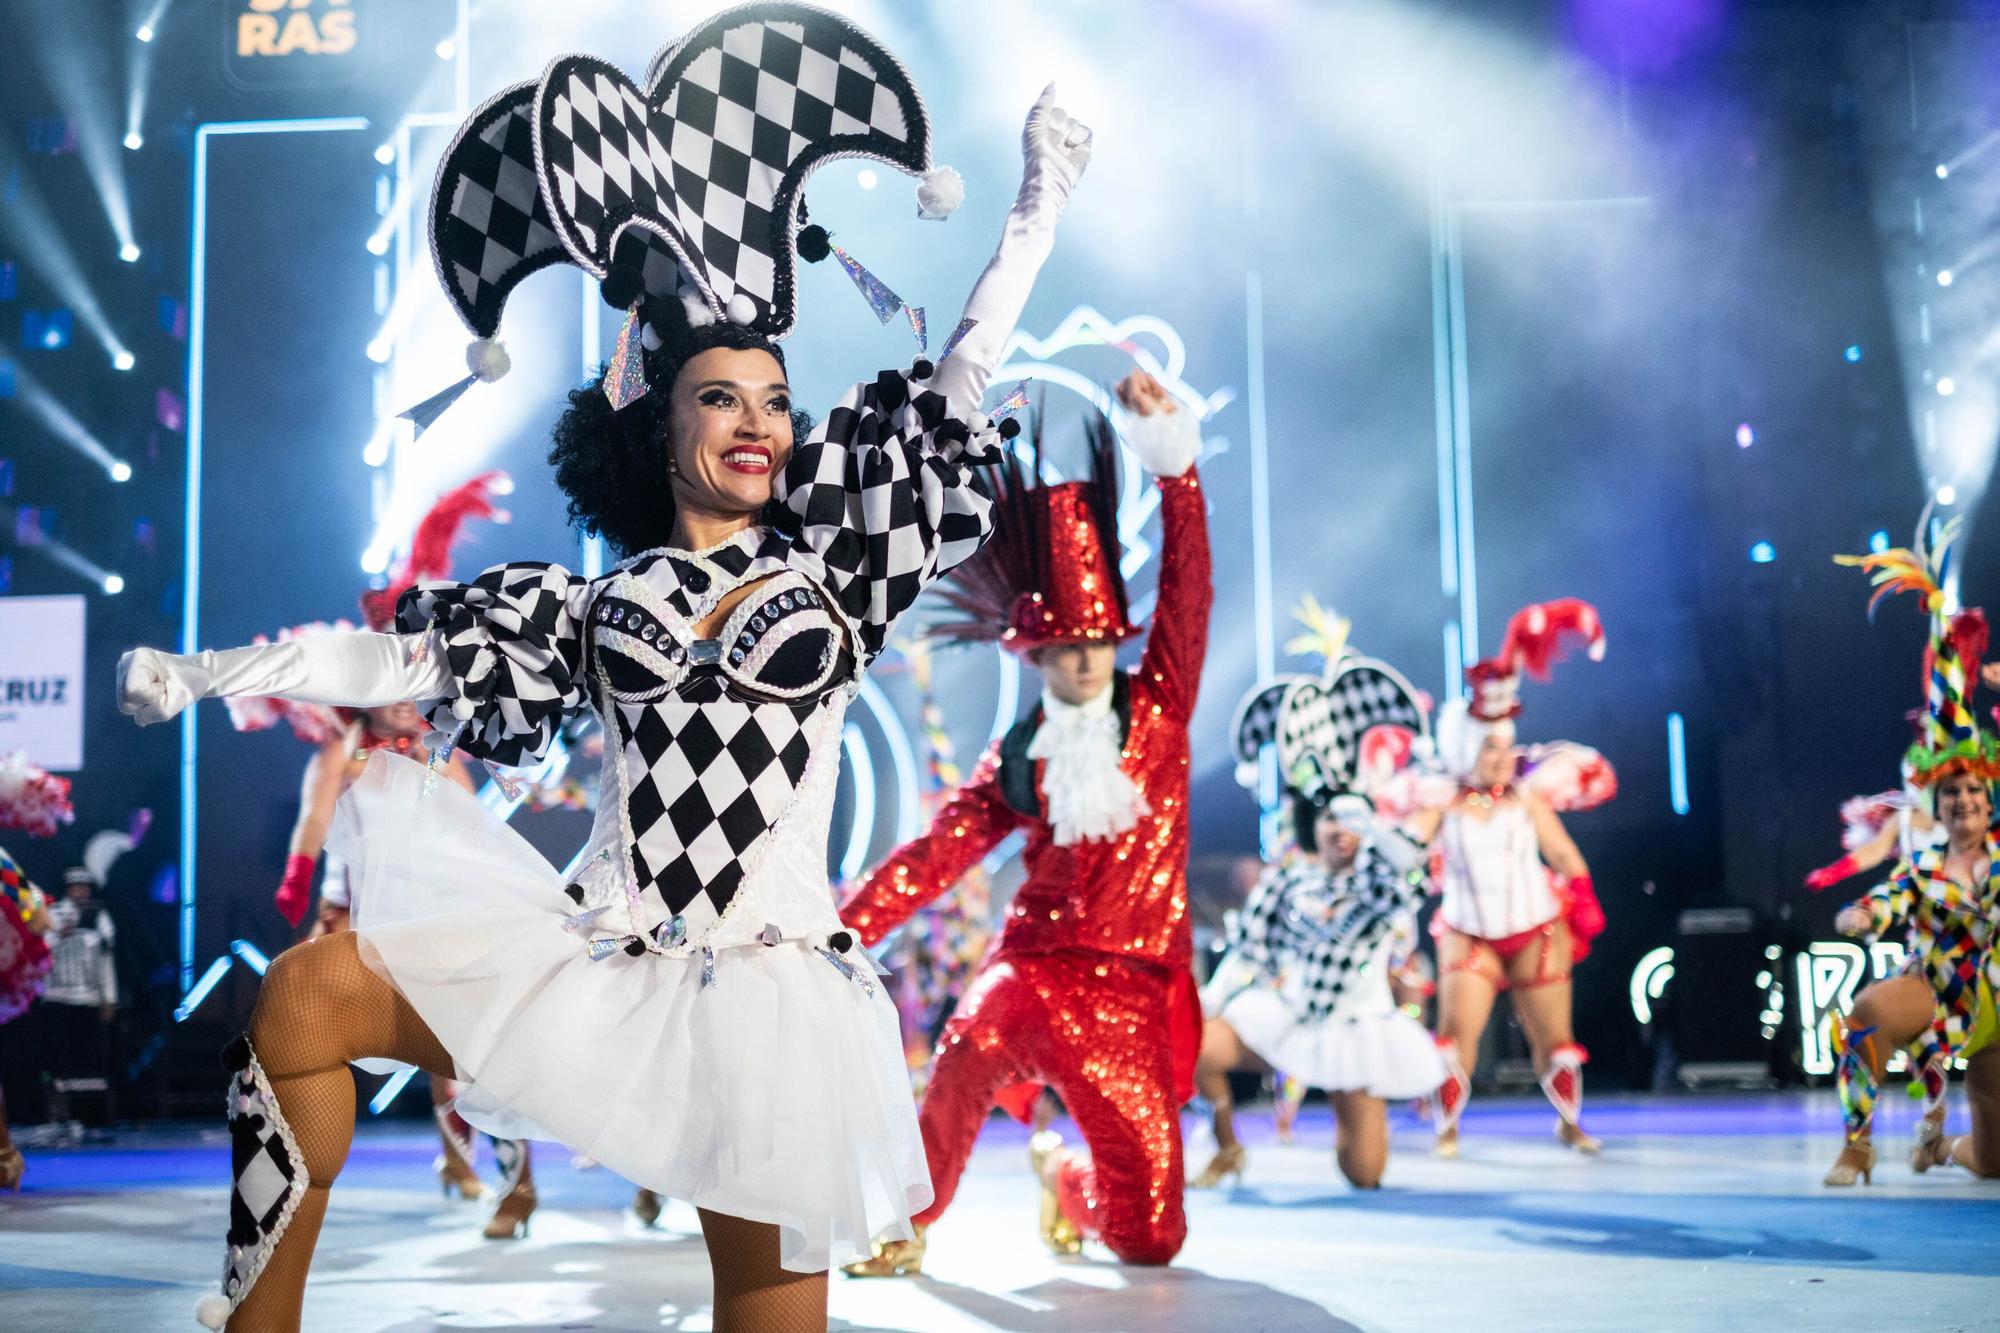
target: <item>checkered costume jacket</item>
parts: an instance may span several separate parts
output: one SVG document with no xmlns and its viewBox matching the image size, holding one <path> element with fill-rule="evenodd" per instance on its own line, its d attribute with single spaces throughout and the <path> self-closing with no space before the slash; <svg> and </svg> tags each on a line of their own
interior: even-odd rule
<svg viewBox="0 0 2000 1333">
<path fill-rule="evenodd" d="M 1333 1015 L 1343 996 L 1360 980 L 1385 939 L 1405 915 L 1416 911 L 1425 893 L 1421 877 L 1397 869 L 1375 848 L 1365 847 L 1348 874 L 1333 876 L 1319 862 L 1303 857 L 1267 867 L 1231 926 L 1228 950 L 1252 964 L 1260 977 L 1280 991 L 1301 1021 L 1315 1021 Z"/>
</svg>

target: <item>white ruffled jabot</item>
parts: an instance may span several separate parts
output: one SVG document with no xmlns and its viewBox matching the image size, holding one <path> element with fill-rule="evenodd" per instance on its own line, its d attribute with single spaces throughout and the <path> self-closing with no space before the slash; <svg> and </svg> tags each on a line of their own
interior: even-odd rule
<svg viewBox="0 0 2000 1333">
<path fill-rule="evenodd" d="M 1085 840 L 1107 840 L 1131 829 L 1151 808 L 1133 780 L 1121 768 L 1120 722 L 1112 708 L 1112 689 L 1107 687 L 1098 697 L 1079 705 L 1067 704 L 1045 691 L 1042 700 L 1044 719 L 1028 750 L 1029 758 L 1048 761 L 1041 781 L 1056 845 L 1066 846 Z"/>
</svg>

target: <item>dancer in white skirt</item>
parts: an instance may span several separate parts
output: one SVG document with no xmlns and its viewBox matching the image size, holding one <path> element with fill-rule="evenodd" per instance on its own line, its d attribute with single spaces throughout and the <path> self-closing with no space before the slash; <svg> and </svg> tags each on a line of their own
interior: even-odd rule
<svg viewBox="0 0 2000 1333">
<path fill-rule="evenodd" d="M 1227 1073 L 1242 1064 L 1245 1053 L 1328 1095 L 1336 1118 L 1335 1158 L 1344 1177 L 1357 1188 L 1377 1188 L 1388 1159 L 1387 1101 L 1430 1095 L 1444 1078 L 1445 1066 L 1427 1030 L 1394 1003 L 1390 982 L 1400 923 L 1414 915 L 1426 891 L 1414 868 L 1419 854 L 1398 833 L 1380 828 L 1365 797 L 1321 792 L 1294 798 L 1301 856 L 1267 868 L 1232 925 L 1228 951 L 1201 992 L 1206 1019 L 1196 1081 L 1211 1106 L 1218 1153 L 1190 1186 L 1209 1189 L 1246 1169 L 1247 1153 L 1235 1136 Z"/>
<path fill-rule="evenodd" d="M 1363 790 L 1393 773 L 1428 730 L 1426 700 L 1388 664 L 1356 654 L 1346 643 L 1346 622 L 1327 618 L 1310 600 L 1300 614 L 1314 632 L 1301 642 L 1319 650 L 1328 664 L 1323 676 L 1286 676 L 1252 689 L 1238 708 L 1235 730 L 1239 775 L 1255 783 L 1260 752 L 1273 746 L 1286 781 L 1296 853 L 1273 860 L 1231 922 L 1227 951 L 1201 992 L 1205 1023 L 1196 1074 L 1199 1090 L 1210 1104 L 1218 1152 L 1190 1186 L 1210 1189 L 1247 1166 L 1247 1153 L 1236 1137 L 1228 1072 L 1259 1062 L 1329 1094 L 1336 1120 L 1335 1158 L 1342 1173 L 1356 1188 L 1377 1188 L 1389 1156 L 1386 1101 L 1428 1095 L 1443 1081 L 1445 1066 L 1428 1032 L 1397 1006 L 1390 987 L 1395 954 L 1425 893 L 1414 845 L 1378 820 Z"/>
<path fill-rule="evenodd" d="M 354 930 L 288 950 L 268 974 L 248 1036 L 228 1053 L 236 1185 L 225 1291 L 198 1313 L 213 1326 L 296 1328 L 311 1249 L 353 1130 L 349 1061 L 385 1056 L 461 1079 L 466 1118 L 489 1133 L 546 1135 L 700 1211 L 715 1280 L 717 1330 L 823 1328 L 826 1272 L 932 1199 L 893 1006 L 834 910 L 825 868 L 844 713 L 863 672 L 922 588 L 977 550 L 990 531 L 990 500 L 971 469 L 999 452 L 981 397 L 1089 154 L 1090 135 L 1043 95 L 1024 127 L 1025 176 L 996 255 L 969 299 L 953 349 L 855 387 L 809 436 L 797 436 L 777 338 L 790 330 L 805 173 L 837 152 L 928 173 L 918 204 L 936 213 L 955 203 L 952 178 L 930 168 L 928 119 L 900 63 L 846 20 L 800 4 L 728 9 L 661 53 L 639 92 L 611 65 L 571 56 L 477 111 L 441 166 L 432 237 L 447 290 L 477 334 L 475 376 L 495 370 L 499 290 L 540 263 L 493 264 L 492 247 L 554 239 L 629 313 L 605 378 L 574 393 L 551 455 L 575 517 L 630 557 L 594 581 L 545 564 L 500 565 L 467 584 L 422 584 L 399 604 L 399 632 L 178 657 L 140 649 L 121 664 L 123 707 L 144 722 L 167 719 L 197 698 L 248 692 L 360 706 L 417 697 L 472 755 L 506 765 L 541 752 L 567 714 L 594 707 L 609 742 L 598 824 L 569 882 L 467 793 L 409 761 L 378 754 L 342 802 L 329 844 L 362 884 Z M 681 134 L 699 123 L 712 140 L 706 211 L 679 208 L 697 179 L 640 172 L 633 137 Z M 632 151 L 621 173 L 578 165 L 616 139 Z M 745 60 L 764 62 L 753 108 L 732 99 Z M 780 100 L 795 120 L 787 135 L 763 132 Z M 734 211 L 714 207 L 724 189 L 750 200 Z M 515 193 L 523 167 L 540 189 Z"/>
</svg>

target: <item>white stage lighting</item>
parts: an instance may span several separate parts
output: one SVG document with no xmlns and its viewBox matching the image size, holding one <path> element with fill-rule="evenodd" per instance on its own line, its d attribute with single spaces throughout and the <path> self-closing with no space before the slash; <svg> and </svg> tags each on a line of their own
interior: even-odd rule
<svg viewBox="0 0 2000 1333">
<path fill-rule="evenodd" d="M 439 59 L 446 61 L 454 59 L 457 53 L 456 43 L 452 38 L 448 37 L 436 43 L 435 52 Z"/>
<path fill-rule="evenodd" d="M 1938 270 L 1936 277 L 1937 284 L 1942 287 L 1950 287 L 1954 280 L 1954 273 L 1950 268 Z"/>
<path fill-rule="evenodd" d="M 19 362 L 12 364 L 15 387 L 13 402 L 32 417 L 47 431 L 63 443 L 91 460 L 110 474 L 121 462 Z"/>
<path fill-rule="evenodd" d="M 1937 488 L 1935 494 L 1936 502 L 1943 507 L 1949 507 L 1956 504 L 1958 497 L 1956 489 L 1954 485 L 1948 483 Z"/>
<path fill-rule="evenodd" d="M 123 146 L 128 150 L 137 151 L 143 147 L 144 141 L 143 137 L 139 131 L 133 130 L 124 135 Z"/>
<path fill-rule="evenodd" d="M 1936 383 L 1936 391 L 1939 395 L 1949 397 L 1956 393 L 1957 387 L 1955 379 L 1949 376 L 1939 377 Z"/>
<path fill-rule="evenodd" d="M 122 244 L 119 251 L 119 257 L 123 262 L 132 263 L 137 261 L 141 256 L 141 250 L 135 242 L 127 241 Z"/>
<path fill-rule="evenodd" d="M 1940 179 L 1947 179 L 1950 173 L 1950 168 L 1948 164 L 1940 163 L 1935 166 L 1935 174 Z"/>
<path fill-rule="evenodd" d="M 105 593 L 115 595 L 124 589 L 125 582 L 121 576 L 98 565 L 71 547 L 59 541 L 49 541 L 33 548 L 49 559 L 66 568 Z"/>
<path fill-rule="evenodd" d="M 369 360 L 377 364 L 387 364 L 393 352 L 393 341 L 386 336 L 379 336 L 368 343 L 365 350 Z"/>
<path fill-rule="evenodd" d="M 132 370 L 137 362 L 134 356 L 129 350 L 121 349 L 114 354 L 113 361 L 114 368 L 122 372 Z"/>
<path fill-rule="evenodd" d="M 373 155 L 376 162 L 383 165 L 388 165 L 394 162 L 396 148 L 392 142 L 385 142 L 378 146 Z"/>
<path fill-rule="evenodd" d="M 156 35 L 155 28 L 149 23 L 140 25 L 135 34 L 136 40 L 142 43 L 149 43 L 153 41 Z"/>
<path fill-rule="evenodd" d="M 122 483 L 130 480 L 133 474 L 130 464 L 121 459 L 112 464 L 109 470 L 109 476 L 113 482 Z"/>
</svg>

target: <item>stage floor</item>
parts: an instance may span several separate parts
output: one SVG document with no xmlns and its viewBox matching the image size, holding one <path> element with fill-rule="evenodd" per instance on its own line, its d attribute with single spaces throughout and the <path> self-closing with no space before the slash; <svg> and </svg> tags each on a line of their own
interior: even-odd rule
<svg viewBox="0 0 2000 1333">
<path fill-rule="evenodd" d="M 2000 1182 L 1978 1182 L 1955 1170 L 1914 1177 L 1901 1159 L 1911 1113 L 1902 1096 L 1884 1097 L 1883 1160 L 1872 1186 L 1828 1192 L 1818 1182 L 1838 1143 L 1838 1109 L 1830 1092 L 1803 1094 L 1593 1100 L 1589 1122 L 1608 1147 L 1597 1161 L 1566 1154 L 1549 1139 L 1550 1114 L 1540 1101 L 1474 1101 L 1460 1161 L 1432 1161 L 1425 1127 L 1401 1112 L 1385 1189 L 1353 1193 L 1331 1169 L 1327 1112 L 1308 1107 L 1295 1146 L 1278 1146 L 1261 1108 L 1242 1116 L 1252 1162 L 1242 1187 L 1191 1195 L 1189 1243 L 1170 1269 L 1124 1269 L 1094 1247 L 1080 1260 L 1055 1260 L 1039 1247 L 1023 1129 L 991 1122 L 951 1211 L 934 1229 L 923 1279 L 832 1282 L 833 1329 L 1174 1333 L 1179 1330 L 1820 1329 L 1878 1323 L 1931 1330 L 1995 1328 L 2000 1301 Z M 706 1259 L 691 1210 L 672 1204 L 657 1231 L 643 1231 L 624 1211 L 630 1188 L 603 1170 L 576 1170 L 562 1150 L 538 1146 L 535 1166 L 542 1203 L 526 1241 L 482 1241 L 478 1205 L 441 1203 L 429 1166 L 434 1142 L 409 1122 L 365 1124 L 328 1216 L 304 1315 L 307 1330 L 559 1329 L 708 1330 Z M 32 1150 L 23 1194 L 0 1196 L 0 1329 L 194 1329 L 191 1308 L 221 1268 L 227 1150 L 218 1126 L 134 1129 L 112 1147 Z M 1211 1143 L 1190 1116 L 1190 1159 L 1198 1168 Z"/>
</svg>

